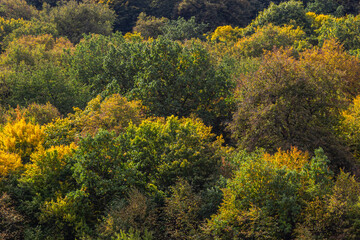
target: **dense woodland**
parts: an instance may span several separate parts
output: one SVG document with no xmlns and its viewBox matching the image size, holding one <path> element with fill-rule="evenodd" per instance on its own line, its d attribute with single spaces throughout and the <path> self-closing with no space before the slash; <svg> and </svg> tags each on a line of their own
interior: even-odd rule
<svg viewBox="0 0 360 240">
<path fill-rule="evenodd" d="M 0 239 L 55 240 L 90 239 L 138 240 L 163 239 L 221 240 L 247 239 L 360 239 L 360 4 L 354 0 L 269 1 L 265 0 L 101 0 L 94 1 L 21 0 L 0 0 Z"/>
</svg>

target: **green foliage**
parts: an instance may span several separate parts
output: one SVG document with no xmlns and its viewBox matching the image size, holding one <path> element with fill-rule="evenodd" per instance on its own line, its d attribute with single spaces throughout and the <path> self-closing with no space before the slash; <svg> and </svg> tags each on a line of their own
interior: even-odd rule
<svg viewBox="0 0 360 240">
<path fill-rule="evenodd" d="M 198 230 L 199 222 L 199 214 L 201 202 L 201 198 L 194 193 L 191 186 L 188 182 L 181 179 L 171 188 L 172 193 L 170 197 L 166 198 L 166 202 L 164 210 L 166 217 L 167 221 L 166 226 L 166 232 L 168 236 L 172 239 L 196 239 L 199 229 Z"/>
<path fill-rule="evenodd" d="M 147 107 L 148 114 L 158 116 L 167 116 L 171 115 L 188 116 L 195 114 L 209 124 L 217 120 L 227 119 L 228 111 L 232 106 L 228 98 L 233 87 L 229 80 L 228 73 L 220 66 L 215 65 L 207 51 L 199 44 L 192 42 L 185 46 L 179 44 L 163 38 L 159 38 L 151 42 L 128 42 L 120 35 L 116 34 L 108 38 L 93 36 L 77 46 L 72 63 L 76 78 L 91 86 L 92 91 L 97 94 L 102 91 L 106 94 L 119 92 L 130 99 L 141 100 L 143 105 Z"/>
<path fill-rule="evenodd" d="M 26 1 L 24 0 L 2 0 L 0 4 L 0 16 L 8 19 L 12 18 L 13 19 L 19 19 L 21 18 L 25 20 L 29 20 L 33 17 L 37 15 L 37 9 L 32 6 L 28 5 Z"/>
<path fill-rule="evenodd" d="M 305 40 L 305 33 L 299 28 L 294 29 L 293 26 L 282 26 L 284 27 L 275 26 L 271 23 L 263 27 L 258 27 L 253 34 L 247 37 L 241 38 L 235 45 L 235 49 L 242 55 L 246 57 L 257 57 L 262 55 L 266 50 L 269 51 L 273 50 L 274 48 L 289 47 L 293 47 L 297 50 L 302 50 L 304 47 L 309 45 Z"/>
<path fill-rule="evenodd" d="M 294 148 L 286 153 L 280 150 L 272 156 L 268 154 L 263 154 L 253 155 L 244 161 L 243 158 L 238 159 L 239 167 L 234 174 L 234 177 L 229 181 L 226 189 L 224 189 L 224 199 L 218 214 L 213 216 L 207 223 L 209 234 L 217 239 L 290 239 L 297 222 L 302 220 L 301 212 L 306 208 L 307 203 L 319 196 L 328 193 L 331 186 L 331 174 L 327 167 L 328 160 L 321 149 L 315 152 L 315 157 L 309 161 L 309 157 L 307 153 L 303 153 Z"/>
<path fill-rule="evenodd" d="M 145 39 L 152 38 L 156 38 L 161 35 L 168 39 L 175 41 L 176 40 L 184 41 L 193 38 L 203 38 L 203 35 L 207 27 L 207 24 L 199 24 L 195 22 L 195 17 L 193 17 L 188 20 L 180 17 L 176 20 L 170 20 L 166 18 L 157 18 L 152 16 L 148 16 L 147 17 L 145 13 L 141 13 L 138 18 L 136 25 L 133 30 L 135 32 L 139 32 Z"/>
<path fill-rule="evenodd" d="M 88 99 L 86 87 L 76 82 L 69 80 L 66 73 L 60 66 L 57 66 L 50 62 L 42 62 L 42 63 L 30 69 L 23 65 L 20 65 L 20 69 L 16 72 L 12 73 L 7 77 L 6 81 L 10 87 L 11 95 L 7 101 L 10 105 L 14 107 L 18 105 L 25 106 L 32 103 L 45 104 L 49 102 L 53 105 L 63 114 L 71 112 L 73 106 L 83 106 Z"/>
<path fill-rule="evenodd" d="M 152 232 L 157 231 L 156 226 L 156 217 L 154 207 L 146 196 L 138 190 L 133 188 L 129 190 L 127 200 L 116 200 L 111 203 L 108 210 L 99 227 L 99 231 L 101 238 L 108 239 L 110 236 L 117 240 L 121 235 L 124 239 L 126 234 L 128 238 L 145 239 L 152 239 Z"/>
<path fill-rule="evenodd" d="M 306 33 L 310 27 L 310 22 L 307 16 L 303 4 L 299 1 L 292 0 L 287 2 L 283 2 L 277 5 L 278 4 L 271 3 L 269 7 L 263 11 L 258 14 L 258 15 L 247 28 L 247 31 L 251 33 L 257 28 L 255 27 L 261 27 L 267 25 L 271 23 L 276 26 L 291 25 L 302 28 Z"/>
<path fill-rule="evenodd" d="M 68 41 L 62 38 L 56 39 L 49 35 L 42 35 L 38 36 L 25 36 L 15 40 L 10 43 L 2 57 L 3 66 L 5 66 L 9 69 L 4 73 L 4 81 L 10 93 L 8 97 L 5 99 L 5 103 L 14 107 L 18 105 L 22 106 L 26 106 L 32 103 L 45 104 L 49 102 L 57 108 L 62 114 L 71 112 L 73 106 L 78 106 L 82 107 L 88 100 L 86 87 L 76 81 L 71 81 L 65 68 L 66 56 L 66 50 L 69 52 L 73 45 Z"/>
<path fill-rule="evenodd" d="M 161 18 L 157 18 L 153 16 L 147 16 L 145 12 L 144 14 L 142 11 L 138 17 L 138 19 L 134 28 L 133 27 L 133 32 L 140 33 L 142 37 L 146 39 L 151 38 L 156 38 L 160 35 L 162 34 L 161 28 L 165 25 L 167 21 L 170 21 L 168 19 L 163 17 Z"/>
<path fill-rule="evenodd" d="M 339 17 L 345 14 L 344 13 L 343 11 L 345 9 L 340 5 L 339 5 L 338 1 L 332 0 L 329 1 L 325 0 L 312 0 L 314 1 L 309 1 L 306 6 L 306 11 L 309 12 L 313 12 L 317 14 L 332 14 Z"/>
<path fill-rule="evenodd" d="M 69 163 L 68 157 L 72 155 L 73 152 L 76 148 L 74 144 L 67 146 L 63 145 L 52 147 L 46 150 L 42 148 L 31 155 L 30 163 L 25 165 L 25 171 L 19 181 L 26 187 L 30 189 L 33 195 L 37 195 L 37 201 L 41 201 L 48 200 L 56 196 L 55 188 L 58 194 L 59 194 L 67 191 L 71 182 L 71 173 L 70 169 L 71 165 Z"/>
<path fill-rule="evenodd" d="M 349 0 L 336 0 L 337 4 L 343 9 L 341 11 L 346 14 L 348 15 L 353 14 L 351 15 L 355 15 L 359 14 L 360 7 L 358 2 L 357 1 Z"/>
<path fill-rule="evenodd" d="M 206 123 L 210 123 L 217 117 L 222 117 L 221 109 L 227 109 L 227 98 L 232 86 L 228 79 L 227 73 L 221 69 L 217 69 L 212 63 L 210 57 L 204 48 L 197 44 L 192 44 L 188 47 L 183 48 L 179 44 L 171 42 L 167 40 L 160 39 L 152 43 L 147 48 L 146 54 L 141 57 L 143 67 L 142 71 L 138 72 L 134 79 L 134 87 L 129 93 L 130 98 L 140 99 L 144 105 L 148 107 L 150 114 L 157 116 L 168 116 L 173 114 L 179 116 L 189 116 L 193 113 L 202 118 Z"/>
<path fill-rule="evenodd" d="M 60 65 L 63 61 L 65 51 L 69 51 L 72 47 L 72 44 L 67 40 L 63 38 L 59 38 L 57 39 L 52 36 L 48 34 L 43 35 L 35 36 L 25 36 L 15 39 L 11 42 L 8 45 L 5 52 L 2 55 L 2 63 L 11 67 L 15 70 L 21 65 L 25 65 L 36 66 L 41 65 L 44 61 L 48 62 L 49 61 L 56 65 Z"/>
<path fill-rule="evenodd" d="M 278 51 L 267 55 L 259 69 L 249 79 L 243 78 L 239 83 L 239 89 L 237 97 L 239 105 L 231 125 L 235 135 L 241 145 L 250 149 L 261 146 L 273 153 L 278 148 L 288 149 L 292 146 L 297 146 L 301 149 L 312 151 L 319 146 L 323 147 L 328 154 L 334 165 L 346 167 L 351 170 L 351 157 L 347 153 L 340 140 L 336 136 L 334 129 L 339 123 L 339 112 L 347 107 L 349 101 L 359 89 L 357 78 L 353 73 L 359 70 L 357 60 L 346 53 L 332 42 L 328 42 L 322 49 L 314 49 L 306 51 L 300 54 L 301 59 L 297 60 L 289 56 L 289 52 Z"/>
<path fill-rule="evenodd" d="M 23 38 L 24 39 L 27 37 L 24 36 L 36 36 L 47 35 L 51 35 L 55 38 L 56 37 L 58 37 L 58 32 L 55 25 L 52 23 L 48 22 L 44 22 L 37 19 L 33 19 L 30 21 L 28 21 L 24 24 L 17 28 L 7 35 L 3 42 L 4 47 L 4 51 L 8 46 L 10 44 L 15 40 Z M 32 38 L 33 37 L 28 37 L 28 38 Z"/>
<path fill-rule="evenodd" d="M 102 4 L 98 4 L 94 2 L 89 0 L 79 3 L 74 0 L 72 0 L 56 7 L 49 9 L 48 16 L 44 16 L 45 20 L 49 21 L 55 24 L 59 35 L 68 37 L 70 41 L 74 43 L 78 43 L 82 37 L 82 34 L 95 33 L 107 35 L 112 32 L 112 26 L 115 19 L 115 15 L 113 11 L 109 9 L 107 5 Z"/>
<path fill-rule="evenodd" d="M 160 191 L 166 191 L 168 187 L 174 184 L 179 177 L 187 181 L 193 186 L 196 191 L 217 180 L 218 176 L 218 168 L 220 164 L 220 158 L 219 154 L 222 150 L 221 146 L 222 142 L 221 138 L 214 140 L 215 135 L 210 132 L 210 128 L 206 127 L 201 121 L 186 118 L 182 119 L 172 116 L 165 119 L 144 120 L 138 127 L 134 126 L 130 126 L 125 133 L 120 136 L 119 140 L 122 151 L 125 152 L 124 157 L 135 164 L 148 183 L 155 185 Z"/>
<path fill-rule="evenodd" d="M 150 240 L 154 239 L 151 233 L 149 232 L 145 232 L 144 236 L 141 236 L 139 232 L 133 230 L 129 230 L 129 232 L 121 231 L 119 232 L 121 233 L 116 234 L 114 240 Z"/>
<path fill-rule="evenodd" d="M 327 39 L 335 39 L 343 45 L 346 50 L 355 50 L 360 48 L 359 28 L 360 24 L 360 16 L 347 15 L 347 16 L 339 18 L 330 17 L 325 20 L 317 31 L 319 36 L 318 38 L 321 45 Z"/>
<path fill-rule="evenodd" d="M 3 50 L 3 41 L 6 36 L 7 36 L 16 29 L 26 24 L 26 21 L 25 21 L 21 19 L 6 19 L 2 17 L 0 17 L 0 41 L 1 47 L 0 49 Z"/>
<path fill-rule="evenodd" d="M 115 198 L 116 196 L 123 197 L 131 186 L 143 188 L 143 184 L 142 179 L 137 170 L 132 162 L 127 162 L 120 150 L 119 142 L 116 141 L 114 135 L 106 131 L 101 131 L 93 137 L 87 137 L 82 139 L 79 143 L 79 147 L 73 157 L 74 161 L 76 162 L 73 175 L 78 185 L 85 189 L 85 192 L 89 195 L 85 198 L 87 203 L 82 209 L 89 208 L 83 211 L 90 211 L 85 215 L 80 216 L 85 219 L 89 224 L 93 225 L 98 217 L 102 214 L 109 202 Z"/>
<path fill-rule="evenodd" d="M 127 44 L 123 36 L 119 33 L 116 33 L 110 36 L 96 35 L 91 35 L 85 36 L 85 39 L 75 46 L 75 50 L 70 60 L 72 74 L 74 79 L 90 86 L 92 97 L 96 97 L 99 93 L 106 89 L 106 86 L 114 81 L 124 89 L 129 89 L 132 85 L 132 79 L 135 74 L 138 67 L 135 63 L 139 62 L 138 49 L 134 48 L 131 48 L 132 44 Z M 138 46 L 138 44 L 134 44 L 134 46 Z"/>
<path fill-rule="evenodd" d="M 332 189 L 331 193 L 322 198 L 316 198 L 311 202 L 308 205 L 304 213 L 304 222 L 297 227 L 296 231 L 298 239 L 303 239 L 306 237 L 313 239 L 327 239 L 332 238 L 355 239 L 359 236 L 359 229 L 360 203 L 359 199 L 360 189 L 360 184 L 355 180 L 354 176 L 350 176 L 350 174 L 341 171 Z"/>
<path fill-rule="evenodd" d="M 186 19 L 180 17 L 176 20 L 171 20 L 167 22 L 161 27 L 162 35 L 166 38 L 174 41 L 176 40 L 185 41 L 183 40 L 188 40 L 192 38 L 196 38 L 203 39 L 205 31 L 208 25 L 209 24 L 200 23 L 196 23 L 195 18 L 196 17 L 192 17 L 188 20 L 184 20 Z"/>
<path fill-rule="evenodd" d="M 267 0 L 83 0 L 27 0 L 34 8 L 22 0 L 0 0 L 0 239 L 9 239 L 219 239 L 357 239 L 360 234 L 360 186 L 355 177 L 343 172 L 343 168 L 358 174 L 357 162 L 352 160 L 360 157 L 358 111 L 360 86 L 359 77 L 360 73 L 358 33 L 358 16 L 334 17 L 346 13 L 358 11 L 357 2 L 310 0 L 303 3 L 315 12 L 306 13 L 301 2 L 274 2 L 246 27 L 257 12 L 270 4 Z M 234 139 L 218 137 L 213 133 L 224 132 L 225 125 L 230 125 Z M 203 32 L 217 28 L 205 42 Z M 113 32 L 113 27 L 125 31 L 135 30 L 124 35 Z M 328 163 L 338 176 L 334 181 Z M 236 152 L 224 143 L 234 146 L 239 143 Z"/>
<path fill-rule="evenodd" d="M 255 10 L 249 1 L 243 0 L 217 0 L 213 1 L 197 0 L 182 0 L 177 7 L 177 15 L 186 18 L 184 19 L 189 19 L 194 16 L 198 22 L 202 22 L 209 25 L 210 29 L 214 29 L 219 26 L 227 25 L 231 24 L 232 25 L 244 27 L 249 23 L 253 14 L 254 13 L 251 12 Z"/>
<path fill-rule="evenodd" d="M 26 197 L 20 198 L 20 206 L 30 217 L 32 223 L 40 227 L 39 234 L 50 234 L 55 236 L 54 238 L 62 239 L 61 235 L 73 234 L 72 230 L 68 229 L 64 226 L 64 222 L 70 225 L 81 224 L 65 219 L 63 223 L 53 215 L 57 214 L 58 218 L 61 218 L 61 212 L 66 210 L 60 210 L 59 201 L 64 201 L 68 200 L 66 196 L 64 200 L 63 197 L 70 189 L 73 189 L 74 179 L 71 177 L 72 173 L 71 168 L 74 164 L 69 159 L 73 151 L 76 147 L 73 144 L 69 146 L 63 146 L 63 145 L 47 149 L 41 148 L 36 152 L 33 153 L 29 163 L 25 165 L 25 170 L 19 180 L 18 191 L 21 191 Z M 29 230 L 28 234 L 36 234 Z M 46 221 L 43 220 L 45 217 Z"/>
<path fill-rule="evenodd" d="M 146 0 L 129 0 L 125 1 L 121 0 L 96 0 L 97 2 L 102 3 L 108 4 L 109 8 L 113 10 L 116 14 L 116 18 L 114 24 L 114 30 L 124 32 L 122 33 L 130 32 L 136 24 L 137 18 L 141 12 L 148 12 L 149 8 L 150 1 Z M 161 17 L 164 15 L 160 15 L 157 17 Z"/>
</svg>

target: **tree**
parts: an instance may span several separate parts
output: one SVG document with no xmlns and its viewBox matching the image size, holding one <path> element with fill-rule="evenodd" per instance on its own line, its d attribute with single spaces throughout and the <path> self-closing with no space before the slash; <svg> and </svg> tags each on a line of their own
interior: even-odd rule
<svg viewBox="0 0 360 240">
<path fill-rule="evenodd" d="M 77 46 L 71 64 L 75 74 L 74 78 L 79 80 L 91 87 L 91 91 L 95 96 L 100 93 L 105 94 L 119 93 L 131 100 L 141 100 L 143 105 L 147 107 L 147 113 L 153 116 L 168 116 L 172 115 L 183 116 L 189 116 L 194 113 L 208 124 L 214 123 L 218 128 L 222 121 L 227 118 L 232 105 L 228 98 L 233 87 L 227 71 L 221 66 L 217 66 L 212 60 L 210 55 L 203 46 L 195 42 L 190 42 L 185 46 L 162 37 L 150 42 L 132 41 L 126 41 L 120 34 L 115 34 L 109 37 L 94 36 L 88 38 Z"/>
<path fill-rule="evenodd" d="M 341 114 L 343 118 L 340 125 L 338 130 L 338 134 L 344 139 L 351 151 L 354 155 L 358 163 L 360 155 L 360 131 L 359 120 L 360 114 L 359 109 L 360 105 L 360 99 L 358 95 L 353 101 L 346 110 L 341 113 Z"/>
<path fill-rule="evenodd" d="M 238 103 L 238 108 L 234 115 L 234 120 L 231 124 L 234 135 L 239 141 L 240 145 L 251 150 L 261 146 L 271 152 L 275 152 L 277 148 L 288 149 L 292 146 L 296 146 L 303 150 L 312 151 L 318 147 L 323 147 L 331 160 L 333 168 L 341 166 L 345 167 L 351 171 L 353 167 L 352 159 L 341 140 L 336 135 L 334 129 L 339 125 L 339 114 L 347 105 L 359 88 L 357 78 L 353 73 L 358 71 L 359 67 L 356 59 L 343 52 L 340 46 L 336 47 L 332 42 L 328 42 L 323 48 L 309 50 L 301 53 L 299 61 L 289 56 L 289 51 L 280 51 L 269 53 L 265 56 L 262 64 L 256 73 L 248 79 L 244 78 L 240 81 L 237 95 Z M 339 57 L 344 60 L 339 62 Z"/>
<path fill-rule="evenodd" d="M 112 26 L 114 22 L 115 18 L 115 13 L 106 5 L 102 4 L 98 4 L 90 0 L 79 3 L 78 4 L 75 0 L 71 0 L 62 5 L 50 9 L 47 17 L 46 15 L 44 20 L 50 21 L 55 24 L 59 34 L 62 36 L 68 37 L 70 41 L 74 43 L 78 43 L 82 37 L 82 34 L 94 33 L 107 35 L 112 32 Z"/>
<path fill-rule="evenodd" d="M 350 15 L 339 18 L 331 17 L 326 18 L 322 23 L 320 28 L 317 30 L 318 34 L 319 44 L 323 44 L 325 40 L 332 39 L 336 39 L 339 43 L 343 44 L 344 48 L 347 50 L 355 50 L 360 48 L 360 41 L 358 37 L 359 32 L 360 20 L 360 16 L 355 16 Z"/>
<path fill-rule="evenodd" d="M 304 212 L 304 219 L 303 223 L 299 224 L 295 231 L 298 239 L 302 239 L 306 238 L 309 239 L 320 238 L 324 239 L 329 238 L 337 238 L 356 239 L 359 234 L 359 221 L 358 221 L 360 214 L 359 200 L 358 196 L 360 192 L 360 184 L 355 179 L 355 178 L 348 173 L 341 171 L 336 180 L 329 194 L 325 196 L 316 198 L 309 202 Z"/>
<path fill-rule="evenodd" d="M 172 193 L 171 196 L 167 197 L 165 201 L 165 207 L 164 209 L 166 217 L 166 232 L 168 236 L 172 239 L 195 239 L 199 231 L 198 224 L 200 220 L 200 216 L 199 216 L 201 204 L 201 199 L 193 190 L 189 183 L 181 179 L 171 188 Z"/>
<path fill-rule="evenodd" d="M 114 24 L 114 31 L 120 31 L 124 33 L 131 31 L 135 25 L 138 17 L 140 13 L 144 12 L 148 13 L 150 1 L 148 0 L 126 0 L 128 1 L 122 0 L 97 0 L 98 2 L 103 3 L 107 3 L 110 9 L 114 10 L 116 17 Z M 164 17 L 161 15 L 157 17 Z"/>
<path fill-rule="evenodd" d="M 2 0 L 0 4 L 0 16 L 8 19 L 12 18 L 13 19 L 19 19 L 21 18 L 25 20 L 30 20 L 30 19 L 38 14 L 36 9 L 32 6 L 27 4 L 28 3 L 24 0 Z"/>
<path fill-rule="evenodd" d="M 49 102 L 57 108 L 62 115 L 73 111 L 73 106 L 83 107 L 89 98 L 86 87 L 74 81 L 69 80 L 66 73 L 61 66 L 57 66 L 50 62 L 41 62 L 43 63 L 29 69 L 27 66 L 22 65 L 18 71 L 10 73 L 7 77 L 6 81 L 10 86 L 11 95 L 6 102 L 13 107 L 19 106 L 26 106 L 32 103 L 45 104 Z"/>
<path fill-rule="evenodd" d="M 21 161 L 21 157 L 16 153 L 10 153 L 1 149 L 0 152 L 0 181 L 4 180 L 2 179 L 22 168 L 23 165 Z"/>
<path fill-rule="evenodd" d="M 186 19 L 189 19 L 194 16 L 198 22 L 202 22 L 209 25 L 210 29 L 214 29 L 219 26 L 228 25 L 232 25 L 244 27 L 249 23 L 251 18 L 253 9 L 249 1 L 239 0 L 214 1 L 196 0 L 182 0 L 177 7 L 177 15 Z"/>
<path fill-rule="evenodd" d="M 42 145 L 44 138 L 44 133 L 42 128 L 38 125 L 36 125 L 26 122 L 24 118 L 20 118 L 13 122 L 8 122 L 4 127 L 0 133 L 0 151 L 2 151 L 2 154 L 8 154 L 9 160 L 13 159 L 14 162 L 17 166 L 18 164 L 17 156 L 11 154 L 16 154 L 21 157 L 21 163 L 28 163 L 30 159 L 30 155 L 35 151 Z"/>
<path fill-rule="evenodd" d="M 204 34 L 208 25 L 209 24 L 200 23 L 196 23 L 195 18 L 196 17 L 192 17 L 188 20 L 184 20 L 186 19 L 180 17 L 176 20 L 171 20 L 166 23 L 161 27 L 162 35 L 166 38 L 174 41 L 177 40 L 182 41 L 186 40 L 190 40 L 192 38 L 197 38 L 202 39 L 204 38 Z"/>
<path fill-rule="evenodd" d="M 205 126 L 200 120 L 194 120 L 187 118 L 179 119 L 176 117 L 172 116 L 165 119 L 158 118 L 153 120 L 144 120 L 138 127 L 131 125 L 124 133 L 119 136 L 119 146 L 125 157 L 127 162 L 132 162 L 143 175 L 146 182 L 155 185 L 158 190 L 167 191 L 168 187 L 174 184 L 178 178 L 182 178 L 187 181 L 192 185 L 195 191 L 202 189 L 208 184 L 217 180 L 220 161 L 220 157 L 222 138 L 215 140 L 210 128 Z"/>
<path fill-rule="evenodd" d="M 57 30 L 55 24 L 54 24 L 50 22 L 44 22 L 37 19 L 32 19 L 31 21 L 27 21 L 23 24 L 8 34 L 4 39 L 2 45 L 3 43 L 3 48 L 5 51 L 7 47 L 14 41 L 20 39 L 24 39 L 28 38 L 29 40 L 35 38 L 35 36 L 49 35 L 53 37 L 54 38 L 62 39 L 64 38 L 59 38 L 59 35 Z M 31 42 L 34 44 L 34 42 L 30 41 Z M 24 44 L 23 41 L 22 44 Z"/>
<path fill-rule="evenodd" d="M 313 12 L 317 14 L 332 14 L 338 17 L 344 15 L 343 9 L 345 9 L 340 5 L 339 5 L 337 1 L 333 0 L 329 1 L 319 0 L 315 0 L 313 1 L 309 1 L 306 6 L 306 11 L 309 12 Z"/>
<path fill-rule="evenodd" d="M 1 46 L 0 50 L 3 50 L 3 44 L 2 42 L 6 37 L 7 36 L 16 29 L 26 24 L 26 21 L 25 21 L 21 19 L 9 19 L 9 20 L 2 17 L 0 17 L 0 40 Z"/>
<path fill-rule="evenodd" d="M 84 110 L 76 109 L 76 113 L 73 115 L 69 115 L 68 117 L 73 123 L 82 136 L 87 135 L 87 134 L 94 135 L 101 129 L 112 131 L 119 133 L 123 131 L 128 127 L 130 123 L 137 125 L 140 124 L 143 119 L 142 107 L 139 101 L 129 101 L 124 97 L 123 97 L 118 94 L 113 94 L 103 100 L 100 95 L 90 101 L 87 106 Z"/>
<path fill-rule="evenodd" d="M 36 66 L 40 65 L 44 62 L 50 61 L 57 65 L 61 65 L 64 59 L 65 52 L 70 50 L 73 46 L 67 39 L 61 38 L 54 38 L 52 35 L 46 34 L 42 35 L 36 36 L 22 36 L 13 40 L 13 41 L 9 43 L 4 53 L 1 57 L 2 63 L 16 70 L 22 65 Z"/>
<path fill-rule="evenodd" d="M 280 48 L 293 47 L 298 50 L 300 50 L 310 44 L 305 41 L 305 33 L 299 28 L 294 29 L 292 26 L 285 26 L 283 27 L 275 26 L 270 23 L 270 24 L 262 27 L 258 27 L 252 35 L 243 37 L 236 42 L 234 47 L 236 52 L 237 50 L 240 54 L 246 57 L 258 57 L 262 55 L 266 50 L 269 51 L 273 50 L 275 48 L 279 49 Z"/>
<path fill-rule="evenodd" d="M 306 32 L 310 32 L 310 21 L 306 14 L 306 12 L 302 3 L 303 2 L 297 1 L 292 0 L 287 2 L 283 2 L 277 5 L 278 4 L 271 3 L 269 7 L 263 11 L 261 11 L 255 19 L 246 28 L 249 33 L 251 33 L 257 28 L 255 27 L 263 26 L 267 25 L 271 23 L 276 26 L 293 25 L 294 27 L 298 27 L 302 28 Z"/>
<path fill-rule="evenodd" d="M 161 18 L 157 18 L 153 16 L 147 16 L 144 12 L 140 13 L 136 22 L 136 24 L 133 29 L 133 32 L 140 33 L 142 37 L 146 39 L 151 38 L 156 38 L 160 35 L 162 34 L 161 28 L 164 26 L 167 21 L 169 21 L 168 19 L 163 17 Z"/>
<path fill-rule="evenodd" d="M 2 56 L 2 60 L 7 69 L 4 73 L 4 81 L 9 88 L 10 95 L 5 100 L 7 104 L 16 107 L 17 105 L 26 106 L 32 103 L 45 104 L 49 102 L 53 105 L 63 114 L 72 112 L 73 106 L 83 107 L 88 100 L 88 89 L 77 81 L 70 79 L 66 62 L 72 45 L 69 41 L 62 38 L 55 39 L 50 35 L 41 35 L 39 36 L 25 36 L 11 42 Z"/>
<path fill-rule="evenodd" d="M 14 239 L 18 240 L 19 239 L 23 239 L 23 235 L 25 219 L 24 218 L 21 214 L 17 212 L 13 205 L 12 199 L 10 197 L 7 193 L 2 193 L 0 199 L 0 235 L 1 239 L 6 240 Z"/>
<path fill-rule="evenodd" d="M 273 155 L 265 154 L 260 151 L 254 154 L 241 153 L 233 158 L 239 164 L 239 168 L 235 171 L 234 176 L 228 183 L 224 190 L 224 199 L 217 214 L 212 216 L 211 220 L 207 222 L 207 230 L 211 237 L 218 239 L 291 239 L 297 223 L 304 220 L 302 213 L 306 210 L 307 204 L 318 197 L 324 196 L 330 192 L 332 185 L 331 179 L 332 175 L 327 166 L 328 160 L 321 149 L 316 150 L 314 157 L 310 160 L 308 153 L 302 152 L 295 148 L 285 152 L 280 150 Z"/>
</svg>

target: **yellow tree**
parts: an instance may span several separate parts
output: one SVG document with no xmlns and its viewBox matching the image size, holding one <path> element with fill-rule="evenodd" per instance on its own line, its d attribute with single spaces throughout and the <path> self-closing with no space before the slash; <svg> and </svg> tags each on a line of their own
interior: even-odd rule
<svg viewBox="0 0 360 240">
<path fill-rule="evenodd" d="M 20 156 L 23 163 L 27 163 L 30 159 L 30 155 L 35 151 L 42 145 L 45 135 L 41 127 L 37 125 L 31 123 L 27 123 L 24 118 L 20 118 L 13 122 L 8 122 L 0 133 L 0 150 L 8 154 L 16 154 Z"/>
</svg>

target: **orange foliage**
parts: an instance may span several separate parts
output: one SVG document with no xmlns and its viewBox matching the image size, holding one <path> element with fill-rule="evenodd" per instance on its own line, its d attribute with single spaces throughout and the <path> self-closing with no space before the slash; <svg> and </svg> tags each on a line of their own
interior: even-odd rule
<svg viewBox="0 0 360 240">
<path fill-rule="evenodd" d="M 338 84 L 341 85 L 341 90 L 347 95 L 346 98 L 351 99 L 355 97 L 360 90 L 360 83 L 358 80 L 358 76 L 360 76 L 360 62 L 356 57 L 351 55 L 344 51 L 343 45 L 339 44 L 333 39 L 331 40 L 326 40 L 321 48 L 314 48 L 301 53 L 301 64 L 305 69 L 310 70 L 314 75 L 320 79 L 325 75 L 329 78 L 333 78 L 333 81 L 338 81 Z"/>
<path fill-rule="evenodd" d="M 286 151 L 282 151 L 280 148 L 274 155 L 271 155 L 267 153 L 264 154 L 264 160 L 270 162 L 276 166 L 280 168 L 284 166 L 288 168 L 293 170 L 300 171 L 305 164 L 308 163 L 309 159 L 309 153 L 307 152 L 303 152 L 299 150 L 296 147 L 292 147 L 291 150 Z"/>
</svg>

